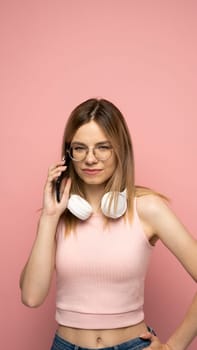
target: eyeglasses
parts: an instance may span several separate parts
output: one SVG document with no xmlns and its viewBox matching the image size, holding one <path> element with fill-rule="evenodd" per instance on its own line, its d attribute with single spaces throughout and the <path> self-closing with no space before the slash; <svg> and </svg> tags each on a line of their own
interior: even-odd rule
<svg viewBox="0 0 197 350">
<path fill-rule="evenodd" d="M 89 147 L 84 144 L 74 143 L 70 145 L 70 147 L 68 151 L 67 151 L 70 157 L 73 161 L 84 161 L 88 154 L 90 149 L 92 149 L 94 155 L 97 160 L 101 161 L 105 161 L 109 159 L 112 155 L 113 149 L 111 145 L 107 143 L 100 143 L 96 145 L 93 147 Z"/>
</svg>

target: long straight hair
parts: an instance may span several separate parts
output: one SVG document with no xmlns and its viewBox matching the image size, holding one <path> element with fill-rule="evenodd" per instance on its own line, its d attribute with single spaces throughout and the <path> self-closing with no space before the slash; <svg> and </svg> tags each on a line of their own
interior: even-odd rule
<svg viewBox="0 0 197 350">
<path fill-rule="evenodd" d="M 133 148 L 130 133 L 124 117 L 118 108 L 111 102 L 105 99 L 99 99 L 93 98 L 85 101 L 78 105 L 71 113 L 67 121 L 64 132 L 62 146 L 62 156 L 65 156 L 65 148 L 69 147 L 76 132 L 81 126 L 88 123 L 93 120 L 96 122 L 103 131 L 110 142 L 113 148 L 116 160 L 116 170 L 108 180 L 105 185 L 104 193 L 108 192 L 112 192 L 111 199 L 109 203 L 109 210 L 114 198 L 115 206 L 114 210 L 116 210 L 117 204 L 117 194 L 125 189 L 127 190 L 127 211 L 125 215 L 131 222 L 133 217 L 133 201 L 135 196 L 137 196 L 151 193 L 155 193 L 166 199 L 166 197 L 154 191 L 142 186 L 135 186 L 135 180 L 134 176 L 135 172 Z M 72 179 L 71 194 L 77 194 L 85 198 L 85 194 L 83 190 L 83 186 L 82 182 L 75 171 L 71 161 L 69 165 L 69 174 Z M 67 210 L 63 215 L 66 220 L 66 232 L 70 232 L 77 225 L 78 219 Z M 105 219 L 108 221 L 111 219 Z"/>
</svg>

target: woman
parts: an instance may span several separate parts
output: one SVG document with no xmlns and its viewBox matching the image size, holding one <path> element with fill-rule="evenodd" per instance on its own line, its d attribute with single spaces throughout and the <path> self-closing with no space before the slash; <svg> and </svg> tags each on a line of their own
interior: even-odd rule
<svg viewBox="0 0 197 350">
<path fill-rule="evenodd" d="M 43 207 L 39 222 L 37 234 L 32 251 L 21 275 L 20 283 L 23 303 L 31 307 L 37 307 L 44 301 L 48 293 L 53 273 L 55 267 L 57 276 L 56 318 L 58 326 L 51 350 L 75 350 L 79 347 L 86 348 L 107 348 L 111 347 L 115 350 L 137 350 L 145 348 L 159 350 L 184 350 L 197 333 L 192 319 L 197 315 L 197 302 L 195 298 L 183 322 L 166 343 L 162 345 L 151 329 L 145 325 L 143 307 L 143 287 L 149 260 L 153 247 L 158 239 L 173 253 L 192 277 L 197 280 L 197 243 L 186 230 L 167 206 L 165 197 L 147 188 L 135 186 L 134 175 L 134 163 L 132 145 L 127 125 L 121 113 L 115 105 L 105 99 L 89 99 L 76 107 L 69 117 L 64 134 L 62 149 L 62 156 L 67 159 L 67 167 L 64 160 L 50 167 L 44 191 Z M 57 186 L 61 174 L 70 174 L 64 177 L 59 195 Z"/>
</svg>

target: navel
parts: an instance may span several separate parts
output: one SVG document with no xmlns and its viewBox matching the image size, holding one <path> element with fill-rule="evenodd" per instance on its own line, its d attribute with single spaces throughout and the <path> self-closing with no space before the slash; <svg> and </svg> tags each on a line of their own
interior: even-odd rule
<svg viewBox="0 0 197 350">
<path fill-rule="evenodd" d="M 102 343 L 102 338 L 101 337 L 97 337 L 96 340 L 97 343 L 100 344 Z"/>
</svg>

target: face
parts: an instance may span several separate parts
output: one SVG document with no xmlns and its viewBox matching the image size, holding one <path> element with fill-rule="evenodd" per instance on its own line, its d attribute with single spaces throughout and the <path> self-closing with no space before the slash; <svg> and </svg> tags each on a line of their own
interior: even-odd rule
<svg viewBox="0 0 197 350">
<path fill-rule="evenodd" d="M 110 143 L 105 134 L 98 124 L 93 120 L 88 123 L 80 127 L 76 132 L 72 140 L 71 145 L 79 145 L 83 147 L 87 146 L 88 150 L 87 154 L 84 160 L 80 161 L 73 161 L 73 165 L 77 174 L 85 184 L 90 185 L 104 185 L 107 180 L 111 177 L 115 170 L 116 166 L 116 162 L 115 155 L 112 148 L 111 152 L 111 156 L 106 160 L 98 160 L 95 156 L 93 150 L 94 146 L 95 147 L 101 146 L 101 152 L 105 152 L 105 148 L 110 147 Z"/>
</svg>

